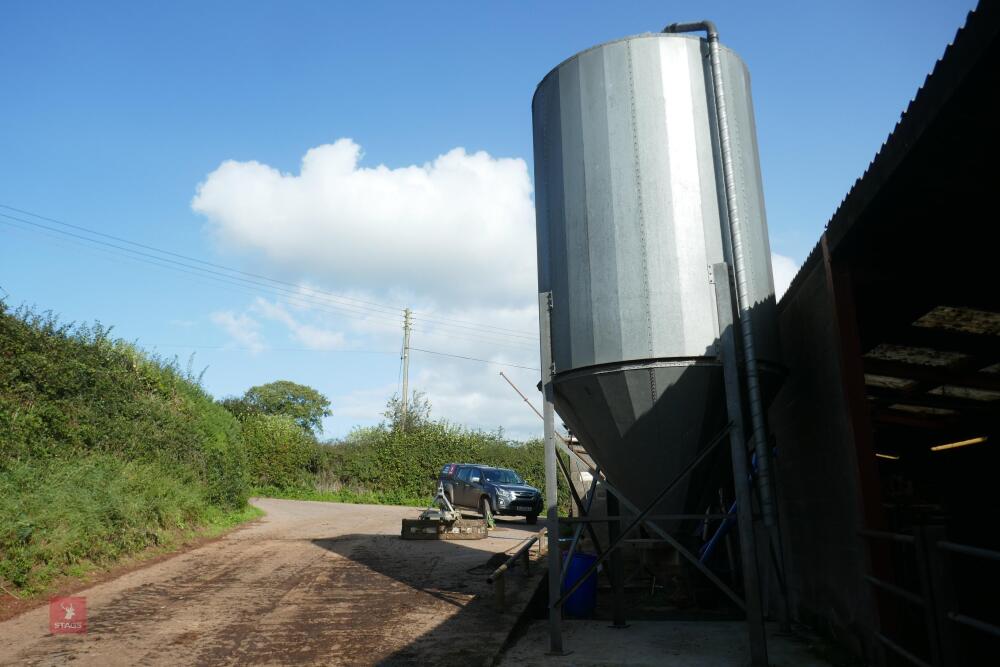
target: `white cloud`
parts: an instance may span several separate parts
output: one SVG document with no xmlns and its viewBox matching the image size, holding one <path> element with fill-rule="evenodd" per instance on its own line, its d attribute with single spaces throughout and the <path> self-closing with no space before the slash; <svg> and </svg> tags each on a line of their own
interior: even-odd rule
<svg viewBox="0 0 1000 667">
<path fill-rule="evenodd" d="M 799 270 L 799 266 L 793 259 L 773 252 L 771 255 L 772 268 L 776 299 L 780 300 L 782 296 Z"/>
<path fill-rule="evenodd" d="M 402 324 L 400 311 L 370 309 L 360 302 L 407 304 L 415 310 L 410 387 L 426 392 L 433 405 L 433 414 L 458 423 L 490 429 L 500 426 L 516 437 L 538 436 L 542 423 L 498 374 L 502 364 L 538 367 L 536 280 L 532 187 L 525 162 L 456 148 L 425 164 L 395 168 L 360 166 L 361 148 L 348 138 L 307 151 L 298 174 L 287 174 L 257 162 L 225 161 L 200 184 L 192 205 L 224 248 L 255 254 L 272 268 L 282 270 L 300 285 L 294 294 L 271 300 L 257 298 L 240 313 L 215 313 L 211 318 L 245 347 L 260 351 L 265 347 L 258 328 L 266 322 L 270 335 L 278 335 L 275 324 L 300 346 L 319 351 L 371 351 L 399 354 Z M 350 423 L 379 421 L 387 399 L 398 388 L 393 377 L 346 378 L 338 391 L 329 391 L 336 417 Z M 779 299 L 799 268 L 793 259 L 772 253 L 773 278 Z M 537 371 L 508 367 L 508 374 L 538 408 Z M 488 360 L 489 364 L 426 353 L 420 349 Z"/>
<path fill-rule="evenodd" d="M 361 148 L 349 138 L 338 141 L 311 149 L 304 156 L 299 174 L 286 174 L 258 162 L 225 161 L 199 185 L 191 207 L 207 218 L 210 228 L 224 244 L 257 251 L 273 264 L 299 273 L 377 289 L 403 288 L 455 302 L 522 303 L 536 288 L 532 186 L 524 159 L 495 158 L 484 152 L 468 153 L 462 148 L 454 149 L 425 164 L 397 168 L 360 166 Z"/>
<path fill-rule="evenodd" d="M 246 314 L 237 314 L 231 311 L 219 311 L 211 314 L 211 321 L 224 330 L 236 342 L 255 354 L 262 352 L 266 346 L 259 332 L 259 323 L 254 319 Z"/>
<path fill-rule="evenodd" d="M 538 345 L 531 332 L 537 330 L 537 307 L 532 304 L 517 308 L 472 307 L 460 309 L 429 309 L 416 302 L 411 342 L 410 387 L 425 392 L 433 406 L 432 414 L 460 424 L 492 430 L 501 425 L 511 437 L 526 438 L 538 436 L 542 424 L 499 375 L 501 368 L 541 407 L 534 385 L 538 380 L 538 366 Z M 402 321 L 346 318 L 322 307 L 294 301 L 255 299 L 240 316 L 276 324 L 280 328 L 267 330 L 274 336 L 280 336 L 279 330 L 306 347 L 320 351 L 342 351 L 346 355 L 378 353 L 391 358 L 392 376 L 387 384 L 385 376 L 355 378 L 341 377 L 348 389 L 326 391 L 333 405 L 336 422 L 330 430 L 331 435 L 342 434 L 354 424 L 379 422 L 389 397 L 399 390 L 395 371 L 402 335 Z M 307 327 L 321 336 L 318 343 L 302 334 Z M 490 331 L 477 328 L 480 322 L 490 322 Z M 369 299 L 372 295 L 355 292 L 356 298 Z M 528 332 L 526 337 L 511 334 L 511 330 Z M 321 344 L 333 339 L 334 345 Z"/>
<path fill-rule="evenodd" d="M 297 174 L 287 174 L 257 162 L 223 162 L 199 187 L 191 207 L 207 219 L 208 227 L 225 248 L 250 252 L 301 282 L 297 294 L 275 300 L 256 299 L 243 314 L 282 326 L 297 343 L 316 350 L 365 349 L 395 354 L 400 348 L 402 312 L 368 310 L 356 300 L 410 305 L 414 310 L 410 386 L 428 393 L 435 415 L 460 423 L 491 428 L 500 426 L 521 436 L 532 436 L 541 429 L 536 417 L 499 376 L 500 366 L 430 354 L 424 350 L 537 367 L 537 306 L 532 185 L 525 162 L 456 148 L 425 164 L 397 168 L 360 166 L 361 148 L 348 138 L 308 151 Z M 389 396 L 398 386 L 358 384 L 354 390 L 331 394 L 337 416 L 360 421 L 378 420 Z M 512 369 L 511 374 L 528 391 L 537 381 L 537 372 Z M 511 335 L 511 331 L 527 332 L 527 336 Z M 338 285 L 332 295 L 327 285 Z"/>
<path fill-rule="evenodd" d="M 540 373 L 514 368 L 504 368 L 446 359 L 441 362 L 422 365 L 415 377 L 417 387 L 426 392 L 432 403 L 433 413 L 446 416 L 455 421 L 478 425 L 484 429 L 493 430 L 501 426 L 508 435 L 519 438 L 540 437 L 543 423 L 500 376 L 499 371 L 503 370 L 536 407 L 542 410 L 541 395 L 536 389 Z M 416 356 L 417 361 L 425 362 L 426 357 Z"/>
<path fill-rule="evenodd" d="M 345 335 L 341 332 L 302 322 L 290 314 L 286 308 L 279 303 L 273 303 L 259 297 L 254 303 L 252 309 L 268 319 L 282 323 L 289 329 L 292 339 L 309 349 L 316 350 L 339 350 L 347 347 Z"/>
</svg>

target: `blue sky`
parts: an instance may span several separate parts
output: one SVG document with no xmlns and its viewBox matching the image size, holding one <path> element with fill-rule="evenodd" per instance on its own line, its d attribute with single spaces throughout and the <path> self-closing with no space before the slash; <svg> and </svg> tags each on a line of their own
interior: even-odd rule
<svg viewBox="0 0 1000 667">
<path fill-rule="evenodd" d="M 477 195 L 523 221 L 532 159 L 530 101 L 535 86 L 548 70 L 570 55 L 601 41 L 662 28 L 667 22 L 711 18 L 718 23 L 724 42 L 745 58 L 752 75 L 772 250 L 798 263 L 804 258 L 840 200 L 863 171 L 974 3 L 952 2 L 721 3 L 451 3 L 205 2 L 138 3 L 4 2 L 0 13 L 0 203 L 211 262 L 333 292 L 344 308 L 319 308 L 316 296 L 288 299 L 278 292 L 239 288 L 152 266 L 0 217 L 0 295 L 10 304 L 31 303 L 72 320 L 101 320 L 122 336 L 185 362 L 192 351 L 208 390 L 221 397 L 280 377 L 313 385 L 333 399 L 335 416 L 327 421 L 327 434 L 340 436 L 356 424 L 373 423 L 398 382 L 399 317 L 344 298 L 418 309 L 415 347 L 532 367 L 538 352 L 516 332 L 531 331 L 532 276 L 522 260 L 535 252 L 522 234 L 504 236 L 503 220 L 468 219 Z M 351 139 L 313 154 L 315 180 L 350 173 L 386 200 L 415 175 L 400 168 L 427 164 L 440 183 L 451 183 L 449 165 L 474 166 L 484 179 L 460 187 L 470 199 L 445 214 L 422 204 L 381 201 L 384 217 L 413 212 L 408 236 L 360 213 L 359 236 L 327 234 L 307 208 L 283 230 L 253 230 L 253 215 L 267 203 L 246 203 L 240 194 L 248 181 L 316 204 L 325 193 L 280 175 L 298 173 L 307 150 Z M 501 380 L 496 366 L 417 352 L 412 358 L 411 384 L 427 391 L 437 413 L 457 422 L 529 436 L 537 430 L 536 419 Z M 479 238 L 491 224 L 501 231 L 492 255 Z M 512 367 L 511 379 L 529 389 L 538 374 Z M 203 183 L 210 183 L 196 209 L 191 206 Z M 475 190 L 495 181 L 497 193 Z"/>
</svg>

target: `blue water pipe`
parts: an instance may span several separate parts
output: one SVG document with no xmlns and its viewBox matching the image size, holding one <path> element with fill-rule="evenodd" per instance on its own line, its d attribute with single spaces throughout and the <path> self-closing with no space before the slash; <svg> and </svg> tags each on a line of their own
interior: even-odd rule
<svg viewBox="0 0 1000 667">
<path fill-rule="evenodd" d="M 737 503 L 734 501 L 729 509 L 728 516 L 724 519 L 710 539 L 699 548 L 699 561 L 705 563 L 713 554 L 718 544 L 728 533 L 735 524 L 737 519 L 735 515 L 738 510 Z M 748 478 L 752 485 L 755 473 L 757 469 L 757 457 L 755 452 L 751 458 L 751 471 Z M 774 450 L 775 459 L 777 455 L 777 447 Z"/>
</svg>

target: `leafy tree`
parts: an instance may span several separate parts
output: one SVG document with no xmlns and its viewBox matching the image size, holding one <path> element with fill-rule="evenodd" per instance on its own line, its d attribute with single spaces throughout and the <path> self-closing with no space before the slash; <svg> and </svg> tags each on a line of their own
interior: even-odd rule
<svg viewBox="0 0 1000 667">
<path fill-rule="evenodd" d="M 388 401 L 383 415 L 393 431 L 400 430 L 406 431 L 418 429 L 430 423 L 431 403 L 424 393 L 418 390 L 414 390 L 406 407 L 406 414 L 404 420 L 402 400 L 398 394 L 394 394 Z"/>
<path fill-rule="evenodd" d="M 235 396 L 229 396 L 219 400 L 218 403 L 232 415 L 241 420 L 250 415 L 259 414 L 259 412 L 246 402 L 243 397 Z"/>
<path fill-rule="evenodd" d="M 311 435 L 322 432 L 322 418 L 331 415 L 330 402 L 323 394 L 310 387 L 285 380 L 252 387 L 241 398 L 231 397 L 222 400 L 221 404 L 233 414 L 240 418 L 256 414 L 284 416 L 291 418 L 303 429 Z"/>
</svg>

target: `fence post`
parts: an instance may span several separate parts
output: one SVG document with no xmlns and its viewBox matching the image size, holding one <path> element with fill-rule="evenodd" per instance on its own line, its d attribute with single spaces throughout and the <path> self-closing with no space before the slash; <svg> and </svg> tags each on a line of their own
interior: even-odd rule
<svg viewBox="0 0 1000 667">
<path fill-rule="evenodd" d="M 924 617 L 930 651 L 931 663 L 936 667 L 945 667 L 954 663 L 945 662 L 940 639 L 941 631 L 939 619 L 943 616 L 938 610 L 932 571 L 930 564 L 930 552 L 936 548 L 937 539 L 933 539 L 932 526 L 914 526 L 913 530 L 914 538 L 914 548 L 922 598 L 924 602 Z"/>
<path fill-rule="evenodd" d="M 946 665 L 961 665 L 960 646 L 955 627 L 948 614 L 956 609 L 955 591 L 952 580 L 949 555 L 936 545 L 947 538 L 944 526 L 929 525 L 916 527 L 915 534 L 919 535 L 917 544 L 923 549 L 933 604 L 928 603 L 933 609 L 942 661 Z"/>
</svg>

